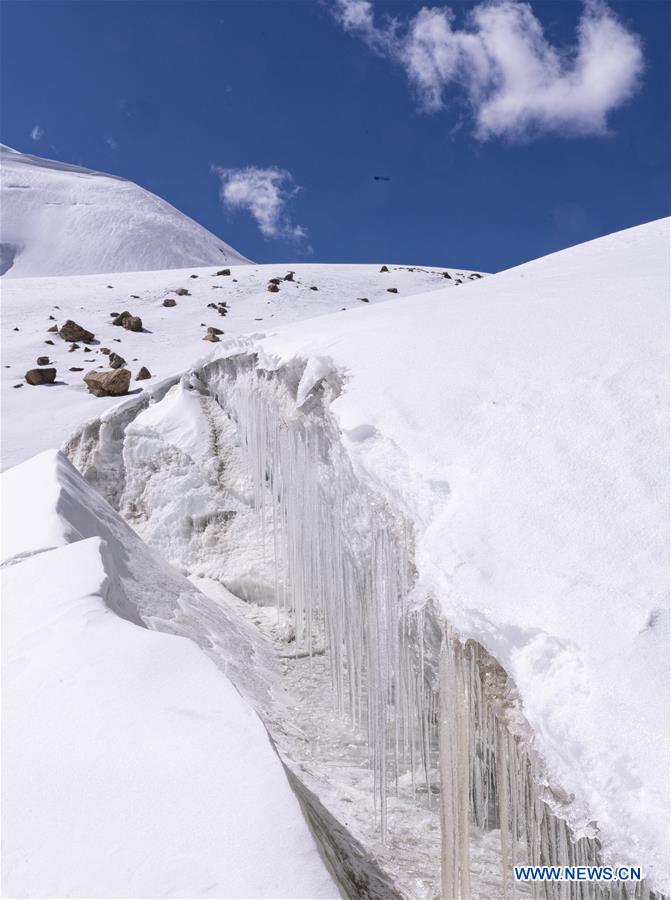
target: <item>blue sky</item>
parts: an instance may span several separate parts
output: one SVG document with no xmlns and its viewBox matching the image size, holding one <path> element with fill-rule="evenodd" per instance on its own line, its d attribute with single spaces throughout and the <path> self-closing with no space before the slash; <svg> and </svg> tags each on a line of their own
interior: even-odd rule
<svg viewBox="0 0 671 900">
<path fill-rule="evenodd" d="M 338 4 L 308 0 L 203 2 L 18 2 L 3 0 L 2 141 L 17 149 L 123 175 L 160 195 L 257 261 L 392 262 L 443 265 L 495 271 L 584 240 L 669 214 L 671 154 L 669 108 L 671 3 L 639 1 L 596 6 L 563 0 L 534 3 L 529 14 L 514 2 L 505 7 L 514 18 L 504 49 L 511 82 L 530 45 L 532 70 L 539 61 L 551 78 L 541 91 L 524 75 L 522 87 L 493 88 L 500 74 L 491 60 L 483 72 L 473 45 L 490 47 L 507 26 L 500 17 L 504 2 L 494 3 L 500 20 L 476 20 L 477 4 L 452 4 L 452 18 L 436 3 L 437 13 L 421 13 L 422 4 L 338 0 Z M 579 49 L 576 28 L 586 14 L 601 27 L 617 17 L 616 31 Z"/>
</svg>

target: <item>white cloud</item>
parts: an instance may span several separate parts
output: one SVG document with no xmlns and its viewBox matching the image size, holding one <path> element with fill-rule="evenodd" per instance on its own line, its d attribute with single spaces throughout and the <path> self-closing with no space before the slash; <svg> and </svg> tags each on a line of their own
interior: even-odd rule
<svg viewBox="0 0 671 900">
<path fill-rule="evenodd" d="M 39 142 L 45 134 L 44 129 L 38 124 L 36 124 L 31 131 L 30 136 L 33 142 Z"/>
<path fill-rule="evenodd" d="M 104 139 L 106 143 L 111 150 L 115 150 L 118 149 L 118 143 L 116 139 L 112 136 L 108 136 Z"/>
<path fill-rule="evenodd" d="M 220 177 L 220 200 L 227 209 L 236 210 L 245 210 L 251 214 L 263 235 L 268 238 L 287 238 L 301 242 L 308 234 L 302 226 L 293 224 L 286 212 L 287 203 L 300 189 L 289 172 L 275 167 L 262 168 L 250 167 L 236 169 L 213 167 L 213 171 Z"/>
<path fill-rule="evenodd" d="M 342 27 L 362 37 L 371 48 L 392 58 L 404 68 L 425 110 L 433 113 L 445 107 L 447 88 L 461 87 L 474 119 L 476 136 L 482 140 L 498 136 L 521 140 L 547 131 L 569 135 L 600 135 L 608 132 L 608 115 L 635 93 L 644 66 L 640 39 L 628 30 L 601 0 L 586 0 L 578 25 L 576 43 L 571 49 L 557 48 L 549 42 L 531 6 L 518 0 L 496 0 L 479 4 L 471 12 L 463 29 L 454 28 L 455 16 L 448 7 L 424 8 L 404 26 L 393 18 L 376 25 L 370 0 L 336 0 L 335 14 Z"/>
</svg>

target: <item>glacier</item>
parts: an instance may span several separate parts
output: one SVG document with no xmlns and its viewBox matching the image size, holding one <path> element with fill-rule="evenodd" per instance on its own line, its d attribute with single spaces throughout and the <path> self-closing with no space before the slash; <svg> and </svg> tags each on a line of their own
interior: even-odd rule
<svg viewBox="0 0 671 900">
<path fill-rule="evenodd" d="M 65 446 L 74 465 L 150 548 L 193 583 L 187 604 L 161 591 L 136 592 L 137 611 L 146 625 L 194 639 L 258 710 L 334 873 L 347 896 L 619 898 L 622 890 L 594 884 L 515 885 L 511 867 L 517 863 L 588 864 L 602 861 L 643 866 L 646 879 L 626 896 L 656 898 L 668 893 L 665 828 L 668 791 L 668 624 L 664 559 L 668 536 L 664 454 L 667 420 L 662 400 L 667 377 L 668 220 L 614 235 L 449 291 L 443 290 L 228 339 L 193 365 L 82 425 Z"/>
</svg>

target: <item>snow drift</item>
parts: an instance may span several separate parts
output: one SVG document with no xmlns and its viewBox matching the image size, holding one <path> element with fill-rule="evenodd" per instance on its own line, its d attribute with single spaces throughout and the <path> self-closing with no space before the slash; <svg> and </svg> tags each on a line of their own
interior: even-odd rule
<svg viewBox="0 0 671 900">
<path fill-rule="evenodd" d="M 0 226 L 0 273 L 13 278 L 138 271 L 248 262 L 237 251 L 159 197 L 122 178 L 19 152 L 0 144 L 0 160 L 2 219 Z"/>
<path fill-rule="evenodd" d="M 463 288 L 298 324 L 274 335 L 224 345 L 153 407 L 138 404 L 134 424 L 127 404 L 123 428 L 85 429 L 68 450 L 87 476 L 105 490 L 105 469 L 114 464 L 114 501 L 171 560 L 236 586 L 224 559 L 217 571 L 217 552 L 239 543 L 228 539 L 254 509 L 268 551 L 249 579 L 262 591 L 250 599 L 283 604 L 294 619 L 298 646 L 327 652 L 338 705 L 367 731 L 382 816 L 387 796 L 422 757 L 429 791 L 438 751 L 443 815 L 443 892 L 469 894 L 470 825 L 498 830 L 504 874 L 513 859 L 566 863 L 598 860 L 642 866 L 650 887 L 665 890 L 668 786 L 667 415 L 668 220 L 582 245 Z M 160 482 L 180 478 L 196 507 L 185 508 L 182 491 L 168 497 Z M 199 432 L 210 434 L 205 455 Z"/>
<path fill-rule="evenodd" d="M 199 617 L 188 609 L 200 593 L 156 557 L 59 453 L 47 452 L 3 475 L 5 529 L 3 537 L 3 779 L 3 893 L 8 896 L 55 897 L 339 897 L 339 892 L 323 863 L 278 758 L 259 719 L 224 674 L 189 639 L 144 628 L 165 619 L 160 628 L 184 634 Z M 237 629 L 215 622 L 212 631 L 230 642 L 231 653 L 254 655 L 254 640 Z M 220 647 L 216 655 L 221 669 L 231 655 Z"/>
</svg>

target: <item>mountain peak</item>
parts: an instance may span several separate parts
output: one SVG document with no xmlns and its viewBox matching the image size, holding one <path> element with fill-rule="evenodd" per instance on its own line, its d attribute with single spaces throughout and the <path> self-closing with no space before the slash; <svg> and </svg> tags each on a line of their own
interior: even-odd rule
<svg viewBox="0 0 671 900">
<path fill-rule="evenodd" d="M 154 270 L 222 264 L 241 264 L 249 261 L 229 245 L 161 198 L 121 177 L 20 152 L 0 144 L 2 221 L 0 228 L 0 274 L 10 277 L 55 276 Z"/>
</svg>

